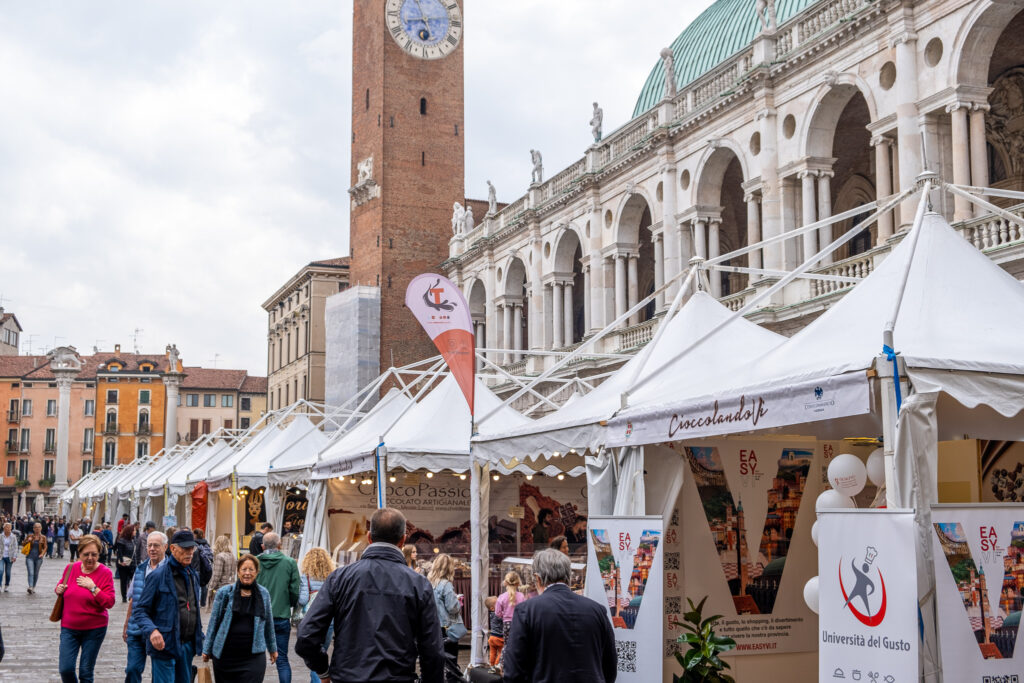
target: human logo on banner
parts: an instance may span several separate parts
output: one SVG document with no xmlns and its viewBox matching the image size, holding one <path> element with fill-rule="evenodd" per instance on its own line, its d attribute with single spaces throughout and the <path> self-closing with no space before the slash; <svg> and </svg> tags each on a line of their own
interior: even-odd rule
<svg viewBox="0 0 1024 683">
<path fill-rule="evenodd" d="M 606 606 L 612 624 L 618 658 L 618 681 L 644 682 L 662 680 L 663 659 L 660 647 L 663 616 L 663 552 L 659 552 L 663 533 L 661 517 L 591 517 L 589 522 L 586 596 Z"/>
<path fill-rule="evenodd" d="M 1018 643 L 1020 618 L 1024 604 L 1024 512 L 1019 505 L 980 505 L 976 506 L 938 506 L 931 508 L 934 536 L 933 549 L 940 641 L 943 669 L 947 680 L 1014 680 L 1007 677 L 1024 673 L 1024 656 Z"/>
<path fill-rule="evenodd" d="M 819 569 L 817 603 L 819 614 L 819 680 L 845 680 L 883 683 L 910 682 L 918 680 L 918 649 L 919 643 L 916 562 L 913 511 L 827 509 L 819 511 Z"/>
</svg>

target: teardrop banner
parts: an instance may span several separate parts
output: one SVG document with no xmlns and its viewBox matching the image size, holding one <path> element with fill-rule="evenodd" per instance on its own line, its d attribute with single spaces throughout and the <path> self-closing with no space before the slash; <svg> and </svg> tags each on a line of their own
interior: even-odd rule
<svg viewBox="0 0 1024 683">
<path fill-rule="evenodd" d="M 449 280 L 441 275 L 426 273 L 415 277 L 410 283 L 406 292 L 405 303 L 432 340 L 444 359 L 467 400 L 471 416 L 474 411 L 474 399 L 475 347 L 472 320 L 468 305 L 460 290 Z"/>
</svg>

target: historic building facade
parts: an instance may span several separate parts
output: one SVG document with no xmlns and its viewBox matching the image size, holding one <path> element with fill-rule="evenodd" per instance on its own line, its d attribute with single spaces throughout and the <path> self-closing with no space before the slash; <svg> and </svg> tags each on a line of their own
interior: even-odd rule
<svg viewBox="0 0 1024 683">
<path fill-rule="evenodd" d="M 536 373 L 553 360 L 538 353 L 572 349 L 677 275 L 695 256 L 711 258 L 840 213 L 853 212 L 836 225 L 731 259 L 736 272 L 711 271 L 707 287 L 733 311 L 867 216 L 857 208 L 910 187 L 925 169 L 958 184 L 1024 190 L 1024 2 L 1009 0 L 775 0 L 759 16 L 755 0 L 718 0 L 689 26 L 658 59 L 638 98 L 633 120 L 593 144 L 578 161 L 547 179 L 533 179 L 525 194 L 451 240 L 447 272 L 463 288 L 477 324 L 478 344 L 509 351 L 490 355 L 515 373 Z M 835 253 L 821 257 L 810 273 L 849 277 L 849 281 L 796 280 L 748 314 L 751 319 L 788 335 L 806 324 L 885 258 L 913 219 L 914 200 L 859 233 Z M 967 239 L 1019 278 L 1024 270 L 1024 235 L 1016 225 L 958 199 L 936 193 L 936 206 Z M 594 352 L 630 351 L 646 343 L 677 289 L 678 281 L 595 346 Z M 1021 215 L 1013 201 L 993 201 Z M 747 274 L 746 267 L 770 271 Z"/>
<path fill-rule="evenodd" d="M 5 312 L 3 307 L 0 305 L 0 355 L 5 355 L 9 356 L 18 355 L 19 349 L 20 335 L 23 331 L 14 313 Z"/>
</svg>

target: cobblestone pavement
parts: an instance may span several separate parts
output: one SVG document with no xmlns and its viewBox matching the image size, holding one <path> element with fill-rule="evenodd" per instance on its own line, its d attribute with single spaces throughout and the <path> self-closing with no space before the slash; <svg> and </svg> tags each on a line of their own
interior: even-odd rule
<svg viewBox="0 0 1024 683">
<path fill-rule="evenodd" d="M 55 598 L 53 588 L 59 580 L 67 562 L 66 558 L 44 560 L 35 594 L 27 594 L 27 576 L 23 557 L 14 564 L 14 574 L 9 593 L 0 593 L 0 621 L 6 653 L 0 665 L 0 682 L 9 683 L 60 681 L 57 664 L 60 626 L 48 620 Z M 124 668 L 126 660 L 126 646 L 121 637 L 126 610 L 120 599 L 119 584 L 115 573 L 114 579 L 117 602 L 110 611 L 110 624 L 96 664 L 95 679 L 97 683 L 110 683 L 124 680 Z M 292 647 L 290 657 L 294 683 L 304 683 L 309 680 L 308 670 L 294 654 L 294 631 L 290 643 Z M 276 669 L 268 662 L 267 682 L 278 681 Z M 143 680 L 150 680 L 149 665 Z M 204 612 L 204 624 L 208 618 Z"/>
</svg>

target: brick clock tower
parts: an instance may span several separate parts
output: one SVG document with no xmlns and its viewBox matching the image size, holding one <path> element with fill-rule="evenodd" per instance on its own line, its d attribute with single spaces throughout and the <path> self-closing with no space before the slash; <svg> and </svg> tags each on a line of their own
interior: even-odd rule
<svg viewBox="0 0 1024 683">
<path fill-rule="evenodd" d="M 406 285 L 421 272 L 436 272 L 447 257 L 453 204 L 464 201 L 464 89 L 462 0 L 354 0 L 353 33 L 352 171 L 350 237 L 352 253 L 349 283 L 380 288 L 380 370 L 417 361 L 436 354 L 436 350 L 404 304 Z"/>
</svg>

